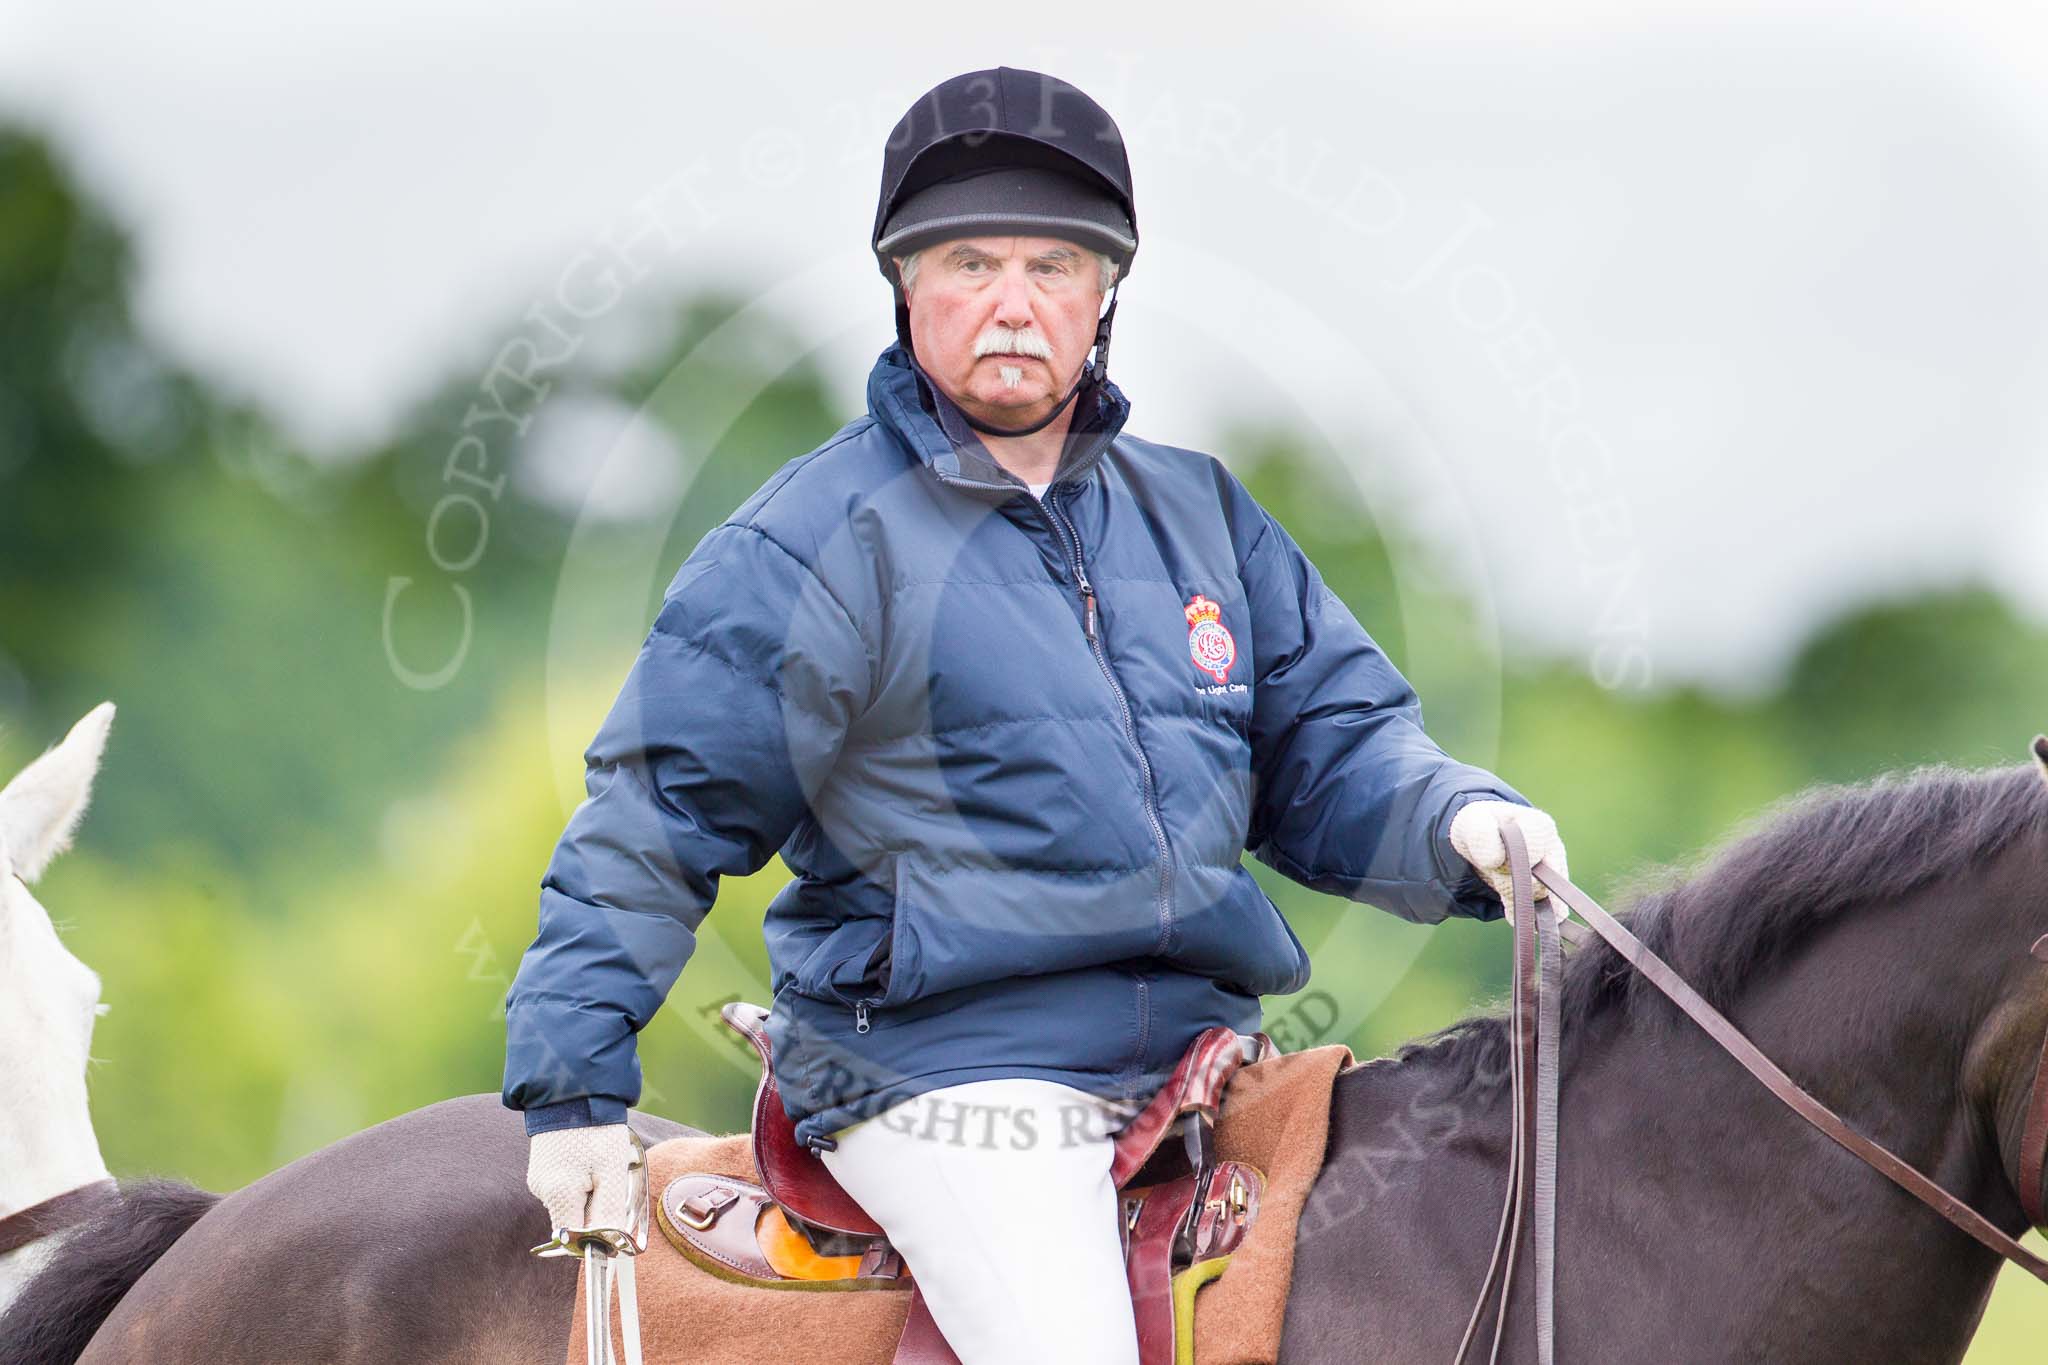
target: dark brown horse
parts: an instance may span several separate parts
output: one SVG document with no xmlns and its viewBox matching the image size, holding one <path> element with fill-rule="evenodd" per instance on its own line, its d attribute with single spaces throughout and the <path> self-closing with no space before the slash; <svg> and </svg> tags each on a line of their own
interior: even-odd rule
<svg viewBox="0 0 2048 1365">
<path fill-rule="evenodd" d="M 1927 769 L 1904 779 L 1814 793 L 1769 818 L 1689 880 L 1638 898 L 1629 924 L 1792 1074 L 1848 1118 L 2017 1236 L 2026 1223 L 2016 1194 L 2022 1108 L 2048 1019 L 2048 968 L 2027 953 L 2048 926 L 2048 787 L 2033 766 L 1979 773 Z M 1566 1360 L 1953 1362 L 1962 1358 L 2002 1262 L 1785 1110 L 1603 944 L 1576 951 L 1566 968 L 1558 1291 L 1559 1357 Z M 210 1205 L 185 1231 L 116 1219 L 75 1238 L 0 1327 L 0 1359 L 91 1362 L 463 1361 L 560 1360 L 570 1328 L 574 1264 L 531 1259 L 547 1219 L 524 1188 L 520 1121 L 488 1095 L 418 1110 L 335 1144 Z M 1283 1359 L 1293 1362 L 1450 1361 L 1480 1283 L 1505 1187 L 1508 1131 L 1506 1035 L 1497 1017 L 1470 1020 L 1340 1076 L 1329 1157 L 1302 1223 Z M 1533 1359 L 1527 1285 L 1510 1302 L 1509 1358 Z M 650 1140 L 687 1130 L 649 1116 L 635 1117 Z M 32 1355 L 20 1343 L 67 1336 L 70 1341 Z"/>
<path fill-rule="evenodd" d="M 2017 1195 L 2024 1111 L 2048 1024 L 2048 967 L 2029 953 L 2048 921 L 2048 761 L 1976 775 L 1929 769 L 1906 780 L 1809 794 L 1685 882 L 1637 900 L 1628 924 L 1795 1079 L 1848 1119 L 2016 1237 L 2028 1224 Z M 1932 1363 L 1961 1361 L 2004 1262 L 1795 1116 L 1605 944 L 1592 945 L 1567 964 L 1558 1203 L 1558 1359 Z M 1502 1020 L 1472 1020 L 1342 1076 L 1328 1160 L 1301 1231 L 1283 1360 L 1450 1361 L 1484 1270 L 1506 1182 L 1508 1050 Z M 1531 1291 L 1525 1277 L 1509 1306 L 1513 1360 L 1533 1359 Z"/>
</svg>

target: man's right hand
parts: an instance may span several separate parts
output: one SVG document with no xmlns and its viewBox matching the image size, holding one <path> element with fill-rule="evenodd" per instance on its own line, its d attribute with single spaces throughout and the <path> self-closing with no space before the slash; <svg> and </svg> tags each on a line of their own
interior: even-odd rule
<svg viewBox="0 0 2048 1365">
<path fill-rule="evenodd" d="M 633 1166 L 643 1158 L 625 1123 L 556 1129 L 531 1136 L 527 1185 L 532 1194 L 547 1206 L 551 1233 L 566 1228 L 598 1228 L 632 1231 Z"/>
<path fill-rule="evenodd" d="M 1562 876 L 1569 878 L 1566 851 L 1553 818 L 1542 810 L 1498 800 L 1476 800 L 1465 805 L 1454 818 L 1449 833 L 1453 847 L 1486 878 L 1500 899 L 1508 922 L 1513 923 L 1512 883 L 1502 825 L 1514 822 L 1523 832 L 1531 864 L 1547 862 Z M 1549 891 L 1540 880 L 1533 881 L 1533 899 L 1548 899 Z M 1562 920 L 1572 913 L 1561 901 L 1553 901 L 1552 909 Z"/>
</svg>

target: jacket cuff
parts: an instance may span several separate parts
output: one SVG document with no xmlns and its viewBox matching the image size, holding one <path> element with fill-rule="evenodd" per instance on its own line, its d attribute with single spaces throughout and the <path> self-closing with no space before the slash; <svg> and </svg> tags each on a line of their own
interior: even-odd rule
<svg viewBox="0 0 2048 1365">
<path fill-rule="evenodd" d="M 1504 786 L 1499 788 L 1466 791 L 1457 794 L 1446 806 L 1437 824 L 1434 842 L 1440 873 L 1451 897 L 1453 913 L 1476 920 L 1488 921 L 1504 919 L 1506 909 L 1488 881 L 1456 849 L 1450 839 L 1450 827 L 1458 812 L 1466 805 L 1478 800 L 1497 800 L 1527 807 L 1534 805 L 1517 792 Z"/>
<path fill-rule="evenodd" d="M 622 1123 L 626 1121 L 628 1105 L 611 1097 L 590 1096 L 538 1107 L 524 1111 L 526 1136 L 564 1129 Z"/>
</svg>

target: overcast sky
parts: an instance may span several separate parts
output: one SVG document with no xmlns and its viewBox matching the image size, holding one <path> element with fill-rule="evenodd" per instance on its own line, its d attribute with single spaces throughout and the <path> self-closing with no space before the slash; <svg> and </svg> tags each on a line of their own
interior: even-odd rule
<svg viewBox="0 0 2048 1365">
<path fill-rule="evenodd" d="M 1134 165 L 1143 244 L 1119 311 L 1113 373 L 1133 400 L 1132 432 L 1230 456 L 1222 430 L 1245 415 L 1277 417 L 1314 434 L 1357 482 L 1357 514 L 1397 516 L 1437 541 L 1503 628 L 1630 684 L 1764 684 L 1817 616 L 1875 595 L 1984 577 L 2048 619 L 2048 41 L 2024 8 L 1412 4 L 1242 8 L 1221 27 L 1184 5 L 1074 10 L 958 5 L 699 14 L 673 4 L 350 4 L 346 6 L 0 2 L 0 108 L 44 129 L 138 241 L 142 319 L 152 335 L 223 389 L 257 399 L 310 451 L 335 456 L 376 438 L 427 392 L 474 369 L 481 339 L 552 296 L 601 243 L 639 237 L 640 297 L 713 282 L 737 289 L 817 346 L 851 417 L 872 358 L 891 338 L 887 292 L 867 253 L 882 138 L 910 100 L 946 75 L 1000 63 L 1054 72 L 1097 97 L 1123 126 Z M 1515 558 L 1529 534 L 1547 538 L 1534 567 Z"/>
</svg>

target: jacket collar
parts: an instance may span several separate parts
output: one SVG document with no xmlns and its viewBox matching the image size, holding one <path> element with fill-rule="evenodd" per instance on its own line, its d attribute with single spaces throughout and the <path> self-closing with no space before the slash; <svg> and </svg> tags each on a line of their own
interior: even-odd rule
<svg viewBox="0 0 2048 1365">
<path fill-rule="evenodd" d="M 925 374 L 899 342 L 882 352 L 871 372 L 867 390 L 869 413 L 946 483 L 986 496 L 1006 497 L 1026 488 L 1023 482 L 996 462 L 957 406 Z M 1129 415 L 1130 403 L 1114 383 L 1106 378 L 1099 383 L 1086 380 L 1073 401 L 1073 416 L 1054 482 L 1083 479 L 1121 431 Z"/>
</svg>

